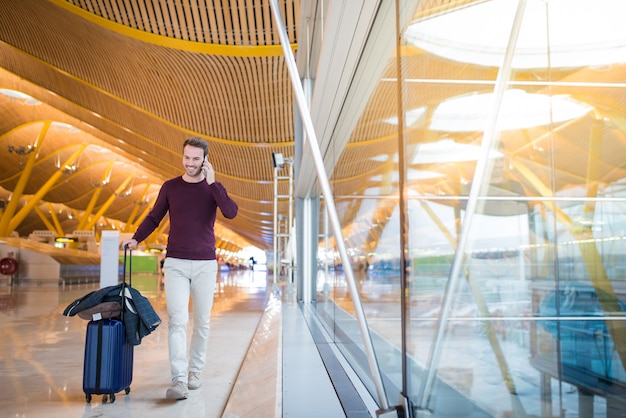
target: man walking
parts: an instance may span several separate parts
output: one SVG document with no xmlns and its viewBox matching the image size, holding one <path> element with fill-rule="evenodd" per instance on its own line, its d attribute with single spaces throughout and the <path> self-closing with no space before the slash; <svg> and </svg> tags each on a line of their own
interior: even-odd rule
<svg viewBox="0 0 626 418">
<path fill-rule="evenodd" d="M 237 215 L 238 206 L 228 195 L 223 185 L 215 180 L 215 172 L 207 158 L 209 145 L 203 138 L 191 137 L 183 142 L 183 160 L 184 174 L 167 181 L 162 185 L 153 208 L 139 226 L 131 239 L 124 241 L 131 249 L 150 235 L 159 225 L 164 216 L 169 212 L 170 224 L 166 256 L 163 268 L 165 280 L 165 294 L 169 319 L 168 340 L 172 386 L 166 391 L 166 398 L 180 400 L 188 398 L 188 389 L 195 390 L 201 386 L 200 376 L 206 362 L 207 346 L 210 328 L 210 318 L 218 269 L 216 258 L 214 228 L 218 207 L 225 218 L 232 219 Z M 189 300 L 191 296 L 193 310 L 193 331 L 188 359 L 187 354 L 187 326 L 189 319 Z"/>
</svg>

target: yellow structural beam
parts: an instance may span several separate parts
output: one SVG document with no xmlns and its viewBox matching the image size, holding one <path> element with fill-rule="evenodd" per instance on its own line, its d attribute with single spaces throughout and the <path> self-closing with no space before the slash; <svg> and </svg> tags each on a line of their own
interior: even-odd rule
<svg viewBox="0 0 626 418">
<path fill-rule="evenodd" d="M 579 228 L 575 228 L 571 219 L 566 213 L 556 206 L 556 202 L 547 201 L 543 203 L 554 213 L 557 220 L 568 228 L 578 243 L 581 251 L 582 258 L 586 268 L 592 285 L 596 291 L 598 301 L 604 312 L 606 318 L 610 317 L 614 312 L 622 315 L 621 306 L 606 272 L 601 255 L 594 240 L 589 238 L 586 232 L 581 232 Z M 626 327 L 622 321 L 615 321 L 607 320 L 606 325 L 622 363 L 626 365 Z M 527 179 L 545 198 L 553 195 L 549 188 L 543 184 L 533 171 L 520 162 L 512 161 L 515 169 Z"/>
<path fill-rule="evenodd" d="M 170 220 L 169 217 L 165 217 L 159 226 L 146 240 L 146 244 L 148 247 L 152 244 L 158 242 L 159 238 L 163 235 L 164 231 L 168 228 L 170 224 Z"/>
<path fill-rule="evenodd" d="M 28 214 L 39 202 L 54 185 L 56 182 L 63 174 L 62 170 L 57 170 L 46 182 L 28 202 L 9 222 L 8 233 L 10 233 L 15 230 Z M 75 152 L 66 160 L 62 166 L 68 165 L 72 165 L 88 144 L 81 144 Z"/>
<path fill-rule="evenodd" d="M 143 220 L 149 213 L 152 208 L 152 205 L 148 205 L 143 211 L 142 213 L 133 224 L 131 228 L 130 229 L 131 232 L 134 232 Z"/>
<path fill-rule="evenodd" d="M 587 186 L 587 197 L 593 198 L 597 197 L 599 174 L 599 167 L 604 124 L 602 119 L 596 119 L 591 128 L 591 133 L 589 146 L 587 170 L 587 178 L 586 182 Z M 585 202 L 584 212 L 583 213 L 587 216 L 594 214 L 596 205 L 595 200 L 589 200 Z"/>
<path fill-rule="evenodd" d="M 134 175 L 129 175 L 116 190 L 107 200 L 100 208 L 98 211 L 86 225 L 84 229 L 91 230 L 95 225 L 100 217 L 104 215 L 104 214 L 109 208 L 121 192 L 124 191 L 130 182 L 134 177 Z"/>
<path fill-rule="evenodd" d="M 53 231 L 58 235 L 62 235 L 49 220 L 43 212 L 38 206 L 35 206 L 34 209 L 37 214 L 45 225 L 48 230 Z"/>
<path fill-rule="evenodd" d="M 51 124 L 51 121 L 45 121 L 41 130 L 35 143 L 33 152 L 30 153 L 22 171 L 19 179 L 12 193 L 12 196 L 8 203 L 0 220 L 0 236 L 8 236 L 16 227 L 11 228 L 11 221 L 16 211 L 24 190 L 28 182 L 36 161 L 37 159 L 38 152 Z"/>
<path fill-rule="evenodd" d="M 47 201 L 47 206 L 54 225 L 54 229 L 56 232 L 58 236 L 64 236 L 64 232 L 57 215 L 51 203 Z"/>
<path fill-rule="evenodd" d="M 88 222 L 97 202 L 102 190 L 102 188 L 106 183 L 110 177 L 114 162 L 110 162 L 108 167 L 103 174 L 99 186 L 94 188 L 94 191 L 89 203 L 85 210 L 77 228 L 79 230 L 84 230 Z"/>
<path fill-rule="evenodd" d="M 448 240 L 453 248 L 456 248 L 457 241 L 455 237 L 453 236 L 445 225 L 441 220 L 425 201 L 420 201 L 421 206 L 435 223 L 443 234 Z"/>
<path fill-rule="evenodd" d="M 151 185 L 147 183 L 141 195 L 137 201 L 135 201 L 133 208 L 126 222 L 123 232 L 132 232 L 131 229 L 134 220 L 141 206 L 144 199 L 148 192 Z"/>
</svg>

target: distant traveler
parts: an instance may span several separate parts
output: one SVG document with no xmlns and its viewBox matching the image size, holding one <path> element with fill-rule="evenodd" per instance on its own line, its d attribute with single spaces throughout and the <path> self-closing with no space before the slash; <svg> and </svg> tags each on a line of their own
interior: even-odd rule
<svg viewBox="0 0 626 418">
<path fill-rule="evenodd" d="M 208 160 L 208 144 L 203 138 L 191 137 L 183 142 L 183 165 L 185 173 L 165 182 L 161 188 L 153 208 L 137 229 L 132 238 L 123 242 L 132 249 L 149 236 L 159 225 L 164 216 L 169 212 L 170 228 L 164 265 L 165 293 L 169 320 L 168 333 L 169 356 L 172 385 L 166 392 L 166 398 L 176 400 L 187 399 L 189 389 L 199 389 L 201 385 L 200 375 L 205 365 L 212 307 L 218 267 L 216 258 L 214 228 L 218 207 L 225 218 L 232 219 L 238 214 L 238 206 L 228 195 L 224 186 L 215 180 L 215 172 Z M 189 299 L 191 295 L 193 309 L 193 331 L 188 359 L 187 354 L 187 327 L 189 319 Z"/>
</svg>

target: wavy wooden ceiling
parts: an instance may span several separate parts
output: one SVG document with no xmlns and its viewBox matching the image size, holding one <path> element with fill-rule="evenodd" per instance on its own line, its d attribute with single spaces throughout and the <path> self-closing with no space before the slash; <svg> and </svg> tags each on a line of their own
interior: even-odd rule
<svg viewBox="0 0 626 418">
<path fill-rule="evenodd" d="M 0 0 L 0 89 L 15 90 L 33 97 L 40 103 L 0 94 L 0 200 L 7 200 L 18 184 L 30 156 L 7 151 L 9 146 L 27 148 L 43 138 L 20 205 L 44 188 L 59 166 L 83 144 L 90 144 L 81 154 L 75 171 L 67 170 L 15 229 L 22 235 L 57 224 L 69 234 L 89 206 L 92 214 L 105 207 L 101 221 L 106 228 L 114 221 L 133 229 L 165 179 L 181 174 L 181 143 L 192 134 L 209 140 L 210 157 L 222 182 L 241 207 L 238 218 L 218 225 L 219 246 L 235 250 L 249 244 L 268 249 L 272 247 L 273 195 L 272 151 L 294 156 L 294 107 L 291 86 L 267 0 L 181 0 L 177 1 L 99 0 Z M 380 185 L 375 176 L 389 172 L 390 166 L 371 157 L 392 152 L 397 148 L 397 129 L 382 120 L 397 115 L 394 83 L 378 82 L 344 148 L 324 148 L 326 158 L 334 159 L 332 178 L 335 196 L 348 196 Z M 597 120 L 591 115 L 559 127 L 553 133 L 544 128 L 504 133 L 508 152 L 549 184 L 553 162 L 558 167 L 557 190 L 586 183 L 590 132 Z M 598 180 L 608 182 L 624 177 L 624 96 L 621 89 L 598 86 L 579 89 L 577 99 L 593 106 L 604 116 L 605 130 Z M 494 81 L 497 69 L 449 62 L 422 52 L 407 54 L 403 59 L 404 77 L 416 79 L 440 78 Z M 435 105 L 448 97 L 476 91 L 472 84 L 433 83 L 407 85 L 405 109 Z M 471 177 L 471 167 L 418 167 L 443 173 L 443 177 L 415 185 L 420 192 L 437 195 L 453 188 L 454 179 Z M 301 1 L 283 0 L 280 4 L 290 42 L 296 51 Z M 551 81 L 574 84 L 598 80 L 599 72 L 591 68 L 550 71 Z M 420 0 L 416 19 L 469 4 L 471 0 Z M 407 133 L 411 144 L 433 141 L 442 133 L 418 129 Z M 626 66 L 616 65 L 602 72 L 602 81 L 623 83 Z M 557 85 L 526 88 L 530 92 L 569 93 Z M 536 151 L 544 147 L 556 147 L 555 159 L 551 163 Z M 381 75 L 389 80 L 397 77 L 392 59 Z M 547 74 L 517 72 L 516 80 L 532 80 Z M 540 183 L 518 178 L 530 192 Z M 454 139 L 469 142 L 481 139 L 465 133 Z M 341 214 L 349 225 L 355 210 L 347 210 Z M 335 94 L 332 89 L 319 96 Z"/>
<path fill-rule="evenodd" d="M 274 30 L 268 1 L 246 2 L 229 1 L 217 2 L 192 1 L 162 2 L 88 0 L 18 1 L 2 0 L 0 4 L 0 88 L 17 90 L 42 101 L 40 105 L 32 106 L 0 94 L 2 155 L 0 183 L 5 200 L 15 187 L 26 157 L 7 152 L 8 144 L 27 147 L 33 144 L 46 120 L 63 122 L 78 128 L 70 133 L 66 127 L 54 124 L 49 128 L 24 194 L 35 194 L 55 170 L 54 162 L 69 157 L 73 148 L 84 141 L 92 144 L 81 155 L 77 172 L 69 174 L 45 196 L 44 202 L 59 203 L 78 210 L 86 209 L 95 185 L 104 177 L 110 162 L 114 162 L 110 182 L 104 186 L 96 207 L 100 207 L 129 174 L 133 174 L 132 187 L 125 188 L 127 196 L 118 199 L 105 214 L 107 218 L 126 221 L 137 202 L 154 199 L 159 184 L 165 179 L 181 173 L 181 143 L 187 136 L 198 135 L 209 140 L 210 158 L 222 182 L 240 206 L 240 216 L 226 225 L 241 237 L 233 236 L 240 246 L 249 243 L 265 249 L 271 246 L 273 210 L 273 171 L 271 152 L 281 152 L 289 157 L 293 151 L 293 112 L 292 93 L 278 38 Z M 299 15 L 299 1 L 284 1 L 281 5 L 290 42 L 296 44 L 296 21 Z M 37 215 L 32 212 L 16 230 L 26 236 L 32 229 L 46 229 Z M 66 232 L 72 232 L 72 223 L 65 221 Z"/>
</svg>

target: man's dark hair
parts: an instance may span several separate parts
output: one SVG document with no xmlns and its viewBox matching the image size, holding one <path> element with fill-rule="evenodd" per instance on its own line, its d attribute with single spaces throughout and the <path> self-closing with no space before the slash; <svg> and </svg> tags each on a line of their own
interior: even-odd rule
<svg viewBox="0 0 626 418">
<path fill-rule="evenodd" d="M 185 140 L 183 144 L 183 150 L 187 145 L 203 149 L 205 158 L 208 154 L 208 143 L 203 139 L 199 137 L 190 137 Z"/>
</svg>

